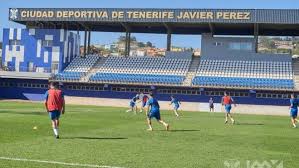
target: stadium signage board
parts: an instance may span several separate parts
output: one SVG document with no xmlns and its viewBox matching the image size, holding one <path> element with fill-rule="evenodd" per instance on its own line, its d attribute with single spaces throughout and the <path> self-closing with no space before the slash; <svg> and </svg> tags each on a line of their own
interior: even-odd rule
<svg viewBox="0 0 299 168">
<path fill-rule="evenodd" d="M 115 8 L 117 9 L 107 8 L 77 8 L 79 9 L 71 8 L 11 8 L 9 11 L 9 19 L 13 21 L 86 21 L 121 22 L 173 22 L 177 23 L 182 22 L 182 23 L 187 22 L 197 23 L 206 22 L 240 23 L 254 23 L 258 22 L 285 23 L 298 23 L 299 21 L 299 10 L 275 10 L 267 9 L 269 10 L 255 9 L 131 9 L 129 8 L 125 9 Z M 275 17 L 275 15 L 279 15 L 281 17 Z M 294 18 L 294 16 L 298 18 Z"/>
<path fill-rule="evenodd" d="M 30 8 L 28 9 L 20 8 L 18 9 L 10 9 L 9 12 L 10 20 L 17 20 L 21 21 L 24 20 L 28 21 L 37 19 L 44 20 L 58 20 L 91 21 L 117 21 L 121 20 L 126 21 L 132 21 L 136 20 L 145 21 L 171 21 L 176 22 L 190 20 L 194 21 L 213 20 L 251 20 L 251 11 L 242 10 L 238 11 L 221 10 L 190 10 L 168 9 L 162 10 L 164 9 L 46 9 Z"/>
<path fill-rule="evenodd" d="M 187 12 L 187 11 L 175 13 L 174 11 L 118 11 L 96 10 L 79 10 L 75 11 L 71 10 L 49 10 L 45 11 L 41 10 L 24 10 L 20 12 L 20 17 L 23 18 L 68 18 L 70 19 L 75 18 L 106 19 L 164 19 L 231 19 L 236 20 L 236 19 L 240 20 L 244 19 L 249 21 L 251 13 L 249 12 L 206 12 L 208 11 L 202 12 Z M 12 12 L 12 18 L 16 18 L 16 14 Z"/>
</svg>

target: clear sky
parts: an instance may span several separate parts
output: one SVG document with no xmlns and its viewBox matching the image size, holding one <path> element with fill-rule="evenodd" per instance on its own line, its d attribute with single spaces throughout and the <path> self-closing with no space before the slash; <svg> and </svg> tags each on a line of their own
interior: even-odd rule
<svg viewBox="0 0 299 168">
<path fill-rule="evenodd" d="M 8 8 L 20 8 L 24 7 L 37 8 L 222 8 L 255 9 L 299 9 L 299 0 L 0 0 L 0 37 L 2 40 L 2 29 L 10 27 L 21 27 L 23 26 L 8 21 Z M 180 35 L 174 35 L 172 39 L 172 44 L 178 46 L 198 48 L 200 47 L 200 36 Z M 162 47 L 166 47 L 166 35 L 144 34 L 131 34 L 136 37 L 138 41 L 149 41 L 153 42 L 155 46 Z M 104 44 L 113 42 L 122 33 L 92 33 L 92 43 L 99 43 Z"/>
</svg>

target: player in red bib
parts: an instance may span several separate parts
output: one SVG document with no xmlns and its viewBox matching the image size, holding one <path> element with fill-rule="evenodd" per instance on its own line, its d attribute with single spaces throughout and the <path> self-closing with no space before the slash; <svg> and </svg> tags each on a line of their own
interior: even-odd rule
<svg viewBox="0 0 299 168">
<path fill-rule="evenodd" d="M 233 97 L 232 99 L 225 91 L 223 98 L 222 99 L 222 106 L 224 106 L 226 112 L 225 117 L 225 125 L 228 121 L 228 117 L 229 117 L 233 125 L 235 122 L 235 121 L 232 116 L 231 113 L 232 105 L 233 103 L 236 107 L 235 101 L 234 103 Z"/>
<path fill-rule="evenodd" d="M 142 103 L 141 104 L 140 112 L 144 112 L 142 111 L 145 110 L 146 104 L 149 98 L 148 95 L 144 94 L 145 93 L 140 93 L 139 96 L 139 100 L 141 101 L 138 101 Z"/>
<path fill-rule="evenodd" d="M 58 84 L 53 82 L 52 81 L 49 85 L 49 89 L 45 94 L 45 105 L 46 111 L 47 111 L 52 122 L 52 126 L 54 133 L 55 136 L 58 140 L 59 136 L 58 130 L 59 126 L 59 118 L 61 113 L 64 114 L 65 110 L 65 105 L 64 96 L 61 90 L 59 89 L 58 88 Z"/>
</svg>

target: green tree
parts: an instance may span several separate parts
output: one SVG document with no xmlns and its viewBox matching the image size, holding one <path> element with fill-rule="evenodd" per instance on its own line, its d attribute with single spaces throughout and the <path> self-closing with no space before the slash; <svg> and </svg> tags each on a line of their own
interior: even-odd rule
<svg viewBox="0 0 299 168">
<path fill-rule="evenodd" d="M 123 42 L 126 41 L 126 36 L 119 36 L 118 40 L 119 42 Z M 137 41 L 136 37 L 135 36 L 131 36 L 130 40 L 133 41 Z"/>
<path fill-rule="evenodd" d="M 146 41 L 146 46 L 149 47 L 153 47 L 152 43 L 149 41 L 147 43 Z"/>
<path fill-rule="evenodd" d="M 143 42 L 139 42 L 138 41 L 137 46 L 141 48 L 146 46 L 145 45 Z"/>
</svg>

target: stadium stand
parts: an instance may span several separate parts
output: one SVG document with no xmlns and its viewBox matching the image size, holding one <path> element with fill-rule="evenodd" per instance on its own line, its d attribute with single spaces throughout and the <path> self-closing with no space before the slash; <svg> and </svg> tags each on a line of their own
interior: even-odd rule
<svg viewBox="0 0 299 168">
<path fill-rule="evenodd" d="M 79 57 L 79 56 L 75 58 L 74 59 L 65 69 L 63 72 L 56 74 L 55 78 L 58 80 L 69 81 L 79 81 L 81 78 L 82 77 L 87 74 L 87 73 L 93 66 L 98 60 L 100 57 L 96 55 L 90 55 L 86 56 L 86 58 Z"/>
<path fill-rule="evenodd" d="M 233 57 L 235 58 L 227 57 L 203 57 L 201 61 L 197 71 L 196 76 L 192 81 L 193 85 L 202 86 L 211 86 L 230 87 L 228 86 L 237 87 L 241 87 L 259 89 L 257 88 L 274 89 L 294 89 L 293 75 L 292 62 L 291 57 L 285 56 L 268 56 L 252 57 Z"/>
<path fill-rule="evenodd" d="M 101 67 L 97 67 L 97 72 L 90 77 L 90 81 L 95 82 L 112 82 L 119 83 L 123 82 L 132 83 L 147 83 L 180 85 L 184 80 L 189 68 L 192 59 L 167 59 L 163 58 L 143 57 L 109 57 L 106 61 Z"/>
<path fill-rule="evenodd" d="M 9 9 L 9 19 L 14 22 L 22 24 L 28 28 L 3 28 L 2 72 L 0 70 L 0 98 L 35 100 L 42 100 L 49 81 L 62 81 L 65 95 L 75 97 L 128 99 L 140 92 L 156 91 L 158 100 L 168 101 L 171 94 L 186 102 L 200 102 L 201 105 L 212 97 L 219 103 L 225 90 L 237 100 L 238 104 L 267 105 L 289 105 L 289 98 L 292 93 L 299 94 L 299 59 L 293 59 L 287 54 L 272 54 L 260 53 L 259 47 L 260 37 L 265 36 L 288 36 L 287 41 L 294 43 L 299 32 L 296 12 L 299 10 L 262 10 L 244 10 L 251 13 L 250 19 L 209 19 L 204 22 L 200 19 L 187 19 L 191 23 L 186 24 L 186 19 L 176 19 L 168 26 L 169 18 L 163 19 L 153 19 L 148 22 L 143 19 L 136 19 L 124 18 L 124 20 L 95 20 L 91 18 L 65 18 L 63 26 L 61 26 L 61 18 L 52 18 L 48 20 L 38 17 L 32 17 L 29 22 L 15 14 L 28 9 Z M 127 57 L 99 57 L 93 58 L 89 56 L 85 59 L 76 56 L 85 56 L 94 51 L 90 45 L 92 32 L 124 32 L 124 26 L 128 28 L 126 37 L 116 46 L 112 45 L 108 48 L 115 48 Z M 167 34 L 165 57 L 130 57 L 130 55 L 138 55 L 136 45 L 132 43 L 130 33 L 150 33 Z M 198 35 L 202 36 L 193 42 L 197 45 L 201 45 L 194 56 L 191 52 L 170 52 L 179 51 L 172 47 L 172 36 L 176 34 Z M 240 9 L 208 9 L 213 13 L 230 12 L 239 13 Z M 173 9 L 179 11 L 185 12 L 192 11 L 205 12 L 207 9 Z M 148 54 L 154 50 L 142 47 L 140 55 Z M 39 11 L 60 11 L 56 9 L 35 9 Z M 140 11 L 140 9 L 121 9 L 125 11 Z M 70 30 L 85 31 L 83 35 Z M 160 10 L 162 9 L 141 9 L 145 11 Z M 85 39 L 82 47 L 80 39 Z M 87 11 L 79 8 L 75 11 Z M 287 47 L 299 47 L 293 44 Z M 156 51 L 161 54 L 162 49 Z"/>
<path fill-rule="evenodd" d="M 181 84 L 184 79 L 184 77 L 183 76 L 171 75 L 160 75 L 140 74 L 128 74 L 106 73 L 97 73 L 91 77 L 90 80 L 90 81 L 94 81 L 113 82 L 117 82 L 140 83 L 146 83 L 165 84 Z"/>
<path fill-rule="evenodd" d="M 294 58 L 293 61 L 293 65 L 294 79 L 295 90 L 299 90 L 299 58 Z"/>
</svg>

